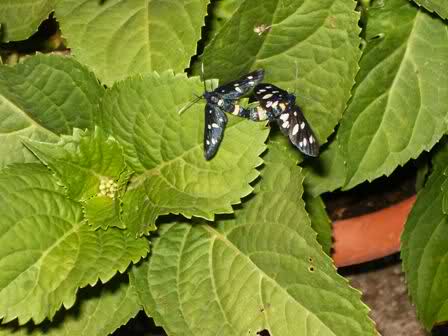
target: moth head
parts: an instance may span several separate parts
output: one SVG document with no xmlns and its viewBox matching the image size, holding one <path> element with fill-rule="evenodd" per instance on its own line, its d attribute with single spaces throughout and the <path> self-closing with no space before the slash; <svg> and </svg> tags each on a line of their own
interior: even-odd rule
<svg viewBox="0 0 448 336">
<path fill-rule="evenodd" d="M 218 103 L 221 99 L 221 97 L 217 94 L 213 92 L 204 92 L 203 96 L 207 102 L 214 104 L 218 104 Z"/>
</svg>

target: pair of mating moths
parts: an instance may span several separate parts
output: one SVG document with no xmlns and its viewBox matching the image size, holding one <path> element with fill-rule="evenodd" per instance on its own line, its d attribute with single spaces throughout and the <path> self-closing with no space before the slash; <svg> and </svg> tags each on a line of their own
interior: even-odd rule
<svg viewBox="0 0 448 336">
<path fill-rule="evenodd" d="M 268 83 L 260 83 L 263 79 L 264 71 L 260 69 L 246 75 L 237 80 L 221 86 L 210 92 L 206 91 L 203 95 L 206 101 L 205 112 L 204 147 L 204 153 L 206 160 L 210 160 L 216 153 L 222 140 L 224 131 L 227 121 L 226 112 L 255 121 L 268 120 L 271 122 L 276 122 L 284 135 L 288 136 L 291 142 L 304 154 L 315 157 L 319 155 L 319 144 L 311 128 L 305 118 L 300 108 L 295 101 L 295 95 L 288 92 Z M 244 108 L 237 103 L 240 98 L 250 92 L 253 88 L 254 98 L 260 105 L 255 107 Z"/>
</svg>

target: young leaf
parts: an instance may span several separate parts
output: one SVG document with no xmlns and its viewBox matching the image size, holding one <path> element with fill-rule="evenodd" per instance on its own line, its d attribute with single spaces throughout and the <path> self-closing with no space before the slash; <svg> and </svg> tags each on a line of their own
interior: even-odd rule
<svg viewBox="0 0 448 336">
<path fill-rule="evenodd" d="M 446 195 L 446 187 L 442 194 L 441 186 L 446 185 L 448 181 L 447 177 L 443 173 L 444 169 L 435 169 L 424 188 L 419 193 L 415 204 L 407 220 L 401 240 L 401 256 L 411 297 L 417 309 L 417 315 L 424 325 L 429 331 L 435 325 L 448 320 L 448 288 L 445 283 L 448 276 L 448 269 L 446 259 L 448 252 L 447 238 L 448 234 L 448 216 L 443 212 L 442 205 L 443 199 Z M 448 159 L 445 154 L 445 167 L 448 167 Z"/>
<path fill-rule="evenodd" d="M 25 141 L 26 146 L 47 166 L 52 170 L 61 182 L 67 189 L 69 197 L 78 201 L 84 201 L 96 195 L 101 196 L 115 197 L 115 189 L 118 189 L 118 185 L 110 190 L 106 190 L 106 184 L 113 184 L 107 180 L 117 181 L 127 169 L 122 149 L 119 143 L 111 137 L 106 135 L 100 128 L 96 127 L 94 131 L 83 131 L 75 128 L 72 136 L 61 136 L 59 143 L 47 143 L 29 140 Z"/>
<path fill-rule="evenodd" d="M 216 213 L 233 213 L 232 204 L 240 203 L 240 199 L 253 191 L 249 184 L 260 174 L 255 168 L 263 162 L 258 156 L 266 149 L 264 143 L 269 130 L 261 123 L 256 123 L 229 115 L 224 137 L 216 156 L 210 162 L 204 159 L 203 139 L 204 125 L 204 105 L 199 103 L 179 115 L 178 110 L 192 99 L 193 95 L 203 92 L 202 84 L 198 78 L 187 78 L 185 74 L 175 76 L 170 72 L 165 72 L 160 75 L 156 73 L 143 77 L 130 79 L 116 84 L 104 97 L 102 107 L 102 126 L 122 144 L 127 162 L 136 173 L 133 177 L 123 200 L 124 221 L 129 229 L 138 235 L 154 229 L 154 223 L 158 216 L 171 213 L 180 214 L 187 217 L 197 216 L 212 220 Z"/>
<path fill-rule="evenodd" d="M 422 151 L 430 149 L 447 130 L 448 76 L 448 26 L 441 20 L 418 8 L 407 0 L 389 0 L 384 2 L 384 7 L 370 7 L 366 36 L 368 42 L 360 63 L 361 70 L 358 74 L 352 99 L 344 116 L 338 133 L 347 161 L 347 177 L 345 189 L 349 189 L 366 180 L 370 181 L 382 175 L 389 175 L 398 165 L 402 165 L 412 158 L 416 158 Z"/>
<path fill-rule="evenodd" d="M 122 213 L 121 203 L 120 199 L 114 198 L 107 196 L 95 196 L 85 202 L 84 209 L 85 216 L 88 222 L 94 230 L 99 228 L 106 229 L 109 227 L 113 227 L 124 228 L 126 227 L 125 223 L 121 220 L 121 211 Z"/>
<path fill-rule="evenodd" d="M 0 64 L 0 168 L 10 163 L 35 161 L 36 159 L 32 153 L 23 146 L 21 139 L 24 137 L 40 141 L 57 141 L 59 134 L 72 134 L 73 127 L 86 128 L 93 128 L 95 118 L 98 111 L 98 105 L 104 90 L 92 73 L 71 58 L 58 56 L 38 55 L 27 59 L 22 63 L 13 67 Z"/>
<path fill-rule="evenodd" d="M 25 141 L 26 146 L 46 165 L 54 172 L 63 186 L 67 188 L 67 194 L 72 199 L 85 202 L 85 214 L 88 221 L 95 229 L 100 227 L 104 229 L 110 226 L 124 228 L 125 224 L 121 220 L 121 200 L 131 173 L 125 163 L 122 149 L 118 142 L 96 127 L 93 132 L 75 129 L 72 136 L 62 136 L 58 143 L 46 143 L 29 140 Z"/>
<path fill-rule="evenodd" d="M 296 90 L 298 104 L 303 107 L 305 114 L 322 145 L 333 131 L 346 106 L 358 67 L 357 63 L 360 56 L 360 43 L 358 22 L 360 14 L 354 11 L 356 1 L 338 0 L 294 0 L 286 2 L 277 0 L 267 1 L 245 0 L 235 13 L 206 48 L 203 57 L 207 77 L 216 77 L 224 82 L 236 78 L 251 68 L 262 67 L 266 69 L 265 81 L 270 82 L 292 92 Z M 263 26 L 268 30 L 260 34 L 255 31 Z"/>
<path fill-rule="evenodd" d="M 175 0 L 153 1 L 130 0 L 126 1 L 118 0 L 99 1 L 83 0 L 64 0 L 59 2 L 56 8 L 56 16 L 61 25 L 61 29 L 74 55 L 83 63 L 89 65 L 103 82 L 110 85 L 131 75 L 169 69 L 180 72 L 189 66 L 191 57 L 195 54 L 197 42 L 200 38 L 201 31 L 209 0 Z"/>
<path fill-rule="evenodd" d="M 321 245 L 323 250 L 326 254 L 331 255 L 332 239 L 332 224 L 330 219 L 326 211 L 325 205 L 321 197 L 313 197 L 305 192 L 304 196 L 305 206 L 308 213 L 310 217 L 311 223 L 312 228 L 317 232 L 317 240 Z"/>
<path fill-rule="evenodd" d="M 141 309 L 135 289 L 129 285 L 126 274 L 119 277 L 115 277 L 105 285 L 98 284 L 94 287 L 88 287 L 79 291 L 79 297 L 74 307 L 67 311 L 63 310 L 57 314 L 52 322 L 46 321 L 37 326 L 30 323 L 24 326 L 19 328 L 13 323 L 0 326 L 0 336 L 38 336 L 42 335 L 53 336 L 104 336 L 110 334 L 121 326 L 125 324 L 138 313 Z"/>
<path fill-rule="evenodd" d="M 63 189 L 58 185 L 53 176 L 44 166 L 35 164 L 16 164 L 2 170 L 0 174 L 0 212 L 2 216 L 0 223 L 0 299 L 0 316 L 5 324 L 17 317 L 22 325 L 30 319 L 37 323 L 43 321 L 46 317 L 51 319 L 62 304 L 67 308 L 73 306 L 78 288 L 94 284 L 100 279 L 103 283 L 111 279 L 117 271 L 124 272 L 131 262 L 136 262 L 147 254 L 149 247 L 146 239 L 137 239 L 124 230 L 110 228 L 106 231 L 101 230 L 93 231 L 84 223 L 81 204 L 67 198 Z"/>
<path fill-rule="evenodd" d="M 0 24 L 3 31 L 3 38 L 0 42 L 7 42 L 11 40 L 17 41 L 29 38 L 33 33 L 37 31 L 38 27 L 43 20 L 47 18 L 53 9 L 57 0 L 40 0 L 26 1 L 4 0 L 0 2 Z"/>
<path fill-rule="evenodd" d="M 367 316 L 368 309 L 360 300 L 360 293 L 348 286 L 346 280 L 337 274 L 331 260 L 322 250 L 312 229 L 301 198 L 303 177 L 296 165 L 298 154 L 288 150 L 287 139 L 280 138 L 279 142 L 272 142 L 267 153 L 261 181 L 256 186 L 255 196 L 246 201 L 234 216 L 222 218 L 212 226 L 202 223 L 173 223 L 160 226 L 160 236 L 154 240 L 151 258 L 131 271 L 131 285 L 135 286 L 146 312 L 170 334 L 195 335 L 254 335 L 265 328 L 273 335 L 301 335 L 310 334 L 322 336 L 329 335 L 376 335 L 372 321 Z"/>
<path fill-rule="evenodd" d="M 444 0 L 414 0 L 415 4 L 416 3 L 420 6 L 422 6 L 428 10 L 428 11 L 437 13 L 441 18 L 446 19 L 448 18 L 448 3 Z"/>
</svg>

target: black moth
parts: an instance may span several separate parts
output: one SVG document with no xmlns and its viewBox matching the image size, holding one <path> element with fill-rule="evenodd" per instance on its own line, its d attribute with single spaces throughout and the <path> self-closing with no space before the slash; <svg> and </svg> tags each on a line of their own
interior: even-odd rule
<svg viewBox="0 0 448 336">
<path fill-rule="evenodd" d="M 264 69 L 259 69 L 244 76 L 237 80 L 218 87 L 212 91 L 205 91 L 203 95 L 206 101 L 205 112 L 204 141 L 204 155 L 206 160 L 210 160 L 216 153 L 222 140 L 225 127 L 227 123 L 227 117 L 224 112 L 231 112 L 236 115 L 240 115 L 244 109 L 235 103 L 236 101 L 255 87 L 263 79 L 264 73 Z"/>
<path fill-rule="evenodd" d="M 261 106 L 251 110 L 249 118 L 253 120 L 261 120 L 266 119 L 277 122 L 282 133 L 288 136 L 291 142 L 303 153 L 309 156 L 316 157 L 319 155 L 319 144 L 311 128 L 305 118 L 299 106 L 295 102 L 295 95 L 279 88 L 271 84 L 262 83 L 257 85 L 254 89 L 254 96 Z"/>
</svg>

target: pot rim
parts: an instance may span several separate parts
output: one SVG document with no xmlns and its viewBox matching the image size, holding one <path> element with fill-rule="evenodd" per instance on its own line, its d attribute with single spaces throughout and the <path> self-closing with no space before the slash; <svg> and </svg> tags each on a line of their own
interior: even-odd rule
<svg viewBox="0 0 448 336">
<path fill-rule="evenodd" d="M 333 222 L 333 236 L 332 257 L 337 267 L 349 266 L 366 262 L 384 257 L 400 251 L 400 237 L 409 214 L 416 199 L 416 195 L 413 196 L 393 205 L 368 214 L 341 220 L 337 220 Z"/>
</svg>

